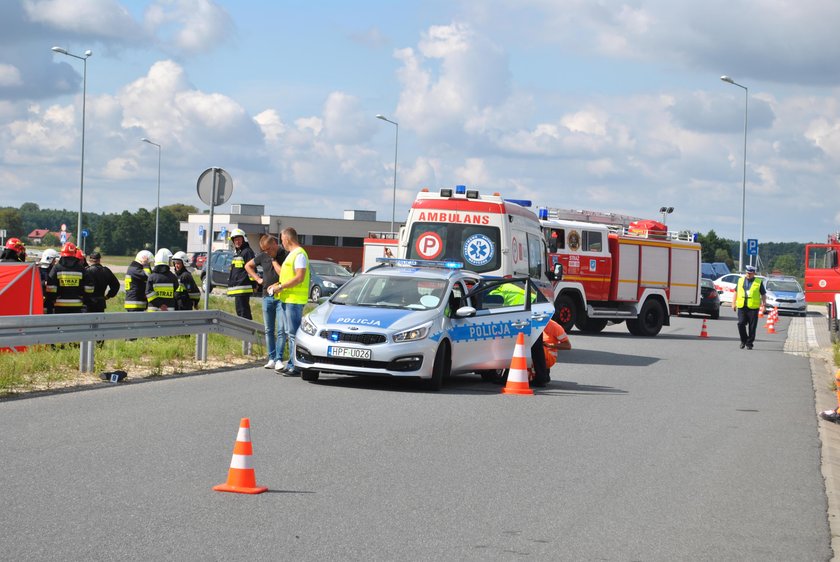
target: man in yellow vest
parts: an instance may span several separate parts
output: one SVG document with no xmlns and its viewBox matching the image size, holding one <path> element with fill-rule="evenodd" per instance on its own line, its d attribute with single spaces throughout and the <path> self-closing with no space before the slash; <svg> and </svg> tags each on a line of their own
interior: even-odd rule
<svg viewBox="0 0 840 562">
<path fill-rule="evenodd" d="M 738 314 L 738 329 L 740 337 L 740 348 L 752 350 L 756 333 L 759 308 L 763 313 L 766 303 L 766 292 L 762 279 L 756 279 L 756 268 L 748 265 L 745 269 L 747 273 L 738 280 L 735 297 L 733 301 L 733 308 Z"/>
<path fill-rule="evenodd" d="M 303 309 L 308 300 L 309 295 L 310 271 L 308 256 L 305 250 L 300 246 L 297 233 L 294 228 L 288 227 L 281 232 L 281 243 L 288 254 L 279 268 L 275 262 L 274 267 L 278 270 L 279 282 L 272 285 L 267 289 L 268 294 L 279 300 L 284 311 L 286 335 L 289 343 L 289 359 L 285 366 L 282 361 L 276 361 L 275 371 L 289 377 L 300 376 L 300 371 L 294 367 L 294 349 L 296 333 L 301 324 Z M 278 354 L 282 358 L 282 349 Z"/>
</svg>

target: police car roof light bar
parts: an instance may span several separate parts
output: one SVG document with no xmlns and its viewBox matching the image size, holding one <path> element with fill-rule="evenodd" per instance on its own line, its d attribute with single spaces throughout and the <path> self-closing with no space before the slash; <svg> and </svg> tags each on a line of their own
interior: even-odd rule
<svg viewBox="0 0 840 562">
<path fill-rule="evenodd" d="M 529 200 L 511 199 L 504 199 L 505 202 L 509 202 L 512 203 L 517 204 L 523 207 L 531 207 L 532 203 L 533 202 Z"/>
<path fill-rule="evenodd" d="M 382 257 L 376 258 L 376 262 L 396 267 L 425 267 L 434 268 L 457 269 L 461 269 L 465 266 L 462 262 L 437 260 L 418 260 L 399 258 L 387 258 Z"/>
</svg>

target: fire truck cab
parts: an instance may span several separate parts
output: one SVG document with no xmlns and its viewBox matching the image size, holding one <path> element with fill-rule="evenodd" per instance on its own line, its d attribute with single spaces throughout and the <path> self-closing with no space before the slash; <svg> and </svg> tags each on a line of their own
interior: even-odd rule
<svg viewBox="0 0 840 562">
<path fill-rule="evenodd" d="M 828 308 L 827 313 L 829 329 L 833 343 L 839 340 L 840 324 L 838 310 L 840 306 L 840 232 L 828 236 L 827 244 L 807 244 L 805 250 L 805 299 L 807 303 L 826 303 Z"/>
<path fill-rule="evenodd" d="M 670 325 L 669 316 L 680 306 L 696 305 L 700 298 L 700 245 L 692 241 L 688 233 L 668 232 L 666 226 L 658 222 L 620 215 L 556 209 L 540 209 L 541 223 L 548 249 L 549 269 L 562 266 L 562 277 L 555 282 L 555 320 L 568 331 L 573 325 L 585 332 L 599 333 L 610 322 L 626 321 L 628 329 L 633 335 L 656 336 L 664 325 Z M 577 221 L 556 217 L 577 217 L 588 219 Z"/>
</svg>

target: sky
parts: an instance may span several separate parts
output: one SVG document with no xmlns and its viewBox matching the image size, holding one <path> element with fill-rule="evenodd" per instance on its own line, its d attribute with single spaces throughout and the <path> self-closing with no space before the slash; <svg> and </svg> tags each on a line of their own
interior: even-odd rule
<svg viewBox="0 0 840 562">
<path fill-rule="evenodd" d="M 0 207 L 33 202 L 44 208 L 79 210 L 84 67 L 86 63 L 84 174 L 84 211 L 106 213 L 155 208 L 160 153 L 160 204 L 186 203 L 205 209 L 196 192 L 197 177 L 209 167 L 221 166 L 233 177 L 233 196 L 216 212 L 228 212 L 230 203 L 263 204 L 269 214 L 339 218 L 349 209 L 376 211 L 378 220 L 391 220 L 397 148 L 395 219 L 403 222 L 417 191 L 460 184 L 549 207 L 611 212 L 661 220 L 660 206 L 674 206 L 668 226 L 739 240 L 744 199 L 744 235 L 762 242 L 820 241 L 840 228 L 840 39 L 840 4 L 835 0 L 708 0 L 702 3 L 667 0 L 461 0 L 322 2 L 242 0 L 2 0 L 0 8 Z M 91 50 L 88 62 L 50 51 L 56 45 L 79 57 Z M 749 90 L 720 80 L 725 74 Z M 748 112 L 745 179 L 745 108 Z M 399 125 L 375 119 L 380 113 Z"/>
</svg>

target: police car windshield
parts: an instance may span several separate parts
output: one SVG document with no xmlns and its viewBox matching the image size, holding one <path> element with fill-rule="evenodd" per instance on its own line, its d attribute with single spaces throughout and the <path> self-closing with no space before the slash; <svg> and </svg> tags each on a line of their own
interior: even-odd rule
<svg viewBox="0 0 840 562">
<path fill-rule="evenodd" d="M 791 280 L 773 280 L 767 282 L 767 290 L 779 292 L 793 292 L 798 293 L 802 291 L 800 286 L 799 286 L 798 282 Z"/>
<path fill-rule="evenodd" d="M 435 223 L 417 222 L 412 225 L 407 247 L 407 258 L 427 260 L 449 260 L 463 262 L 465 269 L 479 273 L 493 271 L 501 268 L 500 248 L 500 228 L 475 224 Z"/>
<path fill-rule="evenodd" d="M 435 308 L 441 303 L 449 282 L 443 279 L 436 279 L 395 276 L 363 275 L 353 279 L 341 287 L 329 301 L 334 304 L 341 305 L 392 308 L 402 308 L 416 310 L 426 310 Z"/>
</svg>

